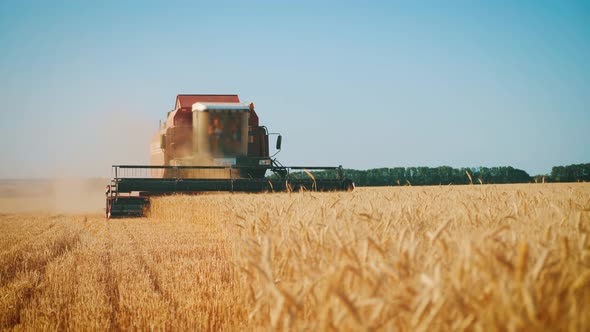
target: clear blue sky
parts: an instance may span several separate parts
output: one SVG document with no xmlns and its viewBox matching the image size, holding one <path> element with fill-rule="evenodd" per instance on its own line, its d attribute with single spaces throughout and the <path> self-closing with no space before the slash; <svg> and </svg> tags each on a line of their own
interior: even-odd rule
<svg viewBox="0 0 590 332">
<path fill-rule="evenodd" d="M 514 166 L 532 174 L 549 173 L 552 166 L 590 161 L 590 1 L 531 1 L 371 2 L 263 2 L 79 1 L 57 2 L 1 1 L 0 6 L 0 71 L 1 149 L 0 178 L 22 177 L 81 176 L 109 176 L 112 163 L 148 163 L 149 155 L 148 143 L 159 122 L 172 107 L 177 93 L 237 93 L 244 102 L 254 101 L 262 124 L 284 135 L 283 150 L 277 157 L 285 164 L 312 165 L 339 165 L 359 169 L 406 166 Z"/>
</svg>

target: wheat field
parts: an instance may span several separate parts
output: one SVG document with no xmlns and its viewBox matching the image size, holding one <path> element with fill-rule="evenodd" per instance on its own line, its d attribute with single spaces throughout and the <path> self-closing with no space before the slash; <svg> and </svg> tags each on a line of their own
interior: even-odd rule
<svg viewBox="0 0 590 332">
<path fill-rule="evenodd" d="M 342 330 L 393 331 L 589 331 L 590 326 L 590 184 L 547 184 L 361 188 L 349 193 L 228 194 L 154 198 L 148 218 L 106 220 L 100 214 L 6 213 L 0 215 L 0 330 L 287 330 L 310 331 Z"/>
</svg>

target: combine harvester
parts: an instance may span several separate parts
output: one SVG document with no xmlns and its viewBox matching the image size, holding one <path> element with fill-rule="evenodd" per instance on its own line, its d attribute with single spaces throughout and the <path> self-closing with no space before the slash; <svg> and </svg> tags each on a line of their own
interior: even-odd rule
<svg viewBox="0 0 590 332">
<path fill-rule="evenodd" d="M 113 177 L 106 190 L 106 218 L 121 216 L 142 216 L 149 206 L 149 197 L 179 193 L 190 194 L 208 192 L 266 192 L 306 190 L 315 191 L 349 191 L 354 189 L 354 183 L 344 177 L 342 167 L 318 167 L 284 166 L 269 154 L 269 135 L 277 135 L 276 150 L 280 151 L 282 138 L 280 134 L 269 133 L 265 126 L 261 126 L 253 104 L 241 103 L 237 95 L 177 95 L 175 109 L 169 113 L 151 142 L 151 165 L 112 165 Z M 315 176 L 310 172 L 318 172 L 326 176 Z M 271 174 L 267 178 L 268 170 Z"/>
</svg>

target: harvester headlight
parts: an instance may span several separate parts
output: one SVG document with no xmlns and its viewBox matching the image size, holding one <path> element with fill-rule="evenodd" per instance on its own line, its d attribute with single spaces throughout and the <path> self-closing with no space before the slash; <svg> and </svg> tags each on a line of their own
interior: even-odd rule
<svg viewBox="0 0 590 332">
<path fill-rule="evenodd" d="M 265 159 L 263 160 L 259 160 L 259 165 L 262 166 L 267 166 L 271 164 L 271 161 L 269 159 Z"/>
</svg>

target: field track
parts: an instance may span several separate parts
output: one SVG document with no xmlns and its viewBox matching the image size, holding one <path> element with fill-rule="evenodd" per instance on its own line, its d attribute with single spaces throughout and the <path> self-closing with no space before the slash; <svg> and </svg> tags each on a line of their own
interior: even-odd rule
<svg viewBox="0 0 590 332">
<path fill-rule="evenodd" d="M 38 330 L 42 329 L 99 330 L 157 329 L 182 330 L 266 330 L 270 328 L 296 330 L 408 330 L 417 331 L 448 330 L 590 330 L 590 184 L 556 184 L 363 188 L 351 193 L 231 194 L 204 196 L 176 196 L 155 199 L 148 218 L 106 220 L 99 214 L 0 213 L 0 330 Z"/>
</svg>

